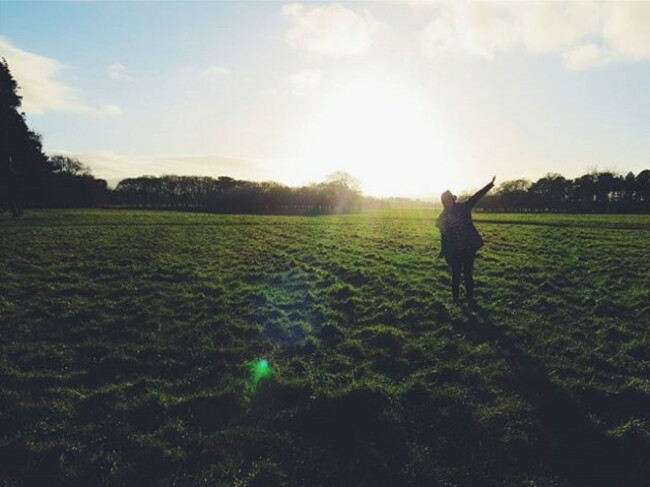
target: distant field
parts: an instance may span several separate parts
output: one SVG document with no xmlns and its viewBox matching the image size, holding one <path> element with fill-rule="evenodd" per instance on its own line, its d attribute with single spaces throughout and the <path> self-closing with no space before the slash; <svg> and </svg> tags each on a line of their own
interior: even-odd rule
<svg viewBox="0 0 650 487">
<path fill-rule="evenodd" d="M 645 485 L 650 476 L 650 215 L 475 214 L 486 243 L 476 263 L 478 308 L 451 305 L 446 263 L 439 258 L 433 211 L 388 211 L 356 215 L 311 217 L 242 216 L 111 210 L 30 211 L 22 220 L 0 217 L 0 485 L 197 485 L 224 486 Z M 265 358 L 275 374 L 254 387 L 249 364 Z"/>
</svg>

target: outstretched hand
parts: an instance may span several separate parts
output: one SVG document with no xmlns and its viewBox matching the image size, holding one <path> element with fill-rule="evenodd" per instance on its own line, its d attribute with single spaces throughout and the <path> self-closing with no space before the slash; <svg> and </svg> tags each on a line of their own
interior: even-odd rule
<svg viewBox="0 0 650 487">
<path fill-rule="evenodd" d="M 494 184 L 496 176 L 493 176 L 493 177 L 490 183 L 493 184 Z"/>
</svg>

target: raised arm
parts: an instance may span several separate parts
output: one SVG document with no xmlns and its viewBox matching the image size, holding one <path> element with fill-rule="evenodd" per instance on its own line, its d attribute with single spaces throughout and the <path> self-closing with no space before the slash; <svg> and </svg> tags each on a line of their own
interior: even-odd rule
<svg viewBox="0 0 650 487">
<path fill-rule="evenodd" d="M 495 175 L 490 182 L 484 187 L 467 200 L 468 205 L 473 208 L 478 202 L 488 191 L 494 187 Z"/>
</svg>

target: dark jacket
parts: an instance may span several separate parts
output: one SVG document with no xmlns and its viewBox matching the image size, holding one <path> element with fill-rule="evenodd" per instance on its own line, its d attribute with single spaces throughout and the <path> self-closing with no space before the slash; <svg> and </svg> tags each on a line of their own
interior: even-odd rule
<svg viewBox="0 0 650 487">
<path fill-rule="evenodd" d="M 476 204 L 495 184 L 489 183 L 466 201 L 454 203 L 451 207 L 446 207 L 436 220 L 436 226 L 440 229 L 441 235 L 441 255 L 447 258 L 452 258 L 456 255 L 467 252 L 477 252 L 483 245 L 483 241 L 472 221 L 471 211 Z"/>
</svg>

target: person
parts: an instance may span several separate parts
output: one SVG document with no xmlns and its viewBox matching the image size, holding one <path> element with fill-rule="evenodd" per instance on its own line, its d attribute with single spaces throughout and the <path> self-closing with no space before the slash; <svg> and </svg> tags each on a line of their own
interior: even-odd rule
<svg viewBox="0 0 650 487">
<path fill-rule="evenodd" d="M 478 201 L 494 186 L 495 175 L 488 184 L 464 202 L 457 202 L 457 197 L 447 190 L 441 196 L 443 210 L 436 220 L 436 226 L 440 229 L 441 239 L 441 249 L 439 257 L 445 257 L 451 272 L 451 278 L 452 298 L 455 304 L 459 302 L 461 273 L 464 277 L 466 297 L 470 303 L 474 303 L 474 292 L 473 269 L 476 253 L 483 245 L 483 240 L 474 225 L 472 219 L 471 211 Z"/>
</svg>

